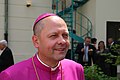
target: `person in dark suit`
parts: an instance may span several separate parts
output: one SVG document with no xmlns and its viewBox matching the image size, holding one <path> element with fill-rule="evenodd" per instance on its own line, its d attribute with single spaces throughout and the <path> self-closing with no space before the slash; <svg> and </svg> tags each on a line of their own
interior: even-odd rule
<svg viewBox="0 0 120 80">
<path fill-rule="evenodd" d="M 96 49 L 93 45 L 89 44 L 91 43 L 91 38 L 89 37 L 85 37 L 84 43 L 80 43 L 78 44 L 75 52 L 77 52 L 75 53 L 79 55 L 79 60 L 78 58 L 79 61 L 78 62 L 84 66 L 91 66 L 93 62 L 93 65 L 95 61 L 94 58 L 94 54 L 96 53 Z"/>
<path fill-rule="evenodd" d="M 108 38 L 108 48 L 111 53 L 112 54 L 117 56 L 118 54 L 115 50 L 114 52 L 114 48 L 116 44 L 117 46 L 118 42 L 113 40 L 113 38 Z"/>
<path fill-rule="evenodd" d="M 11 49 L 7 47 L 7 41 L 5 40 L 1 40 L 0 43 L 0 51 L 1 49 L 0 58 L 0 72 L 1 72 L 10 66 L 14 64 L 14 63 L 13 57 Z"/>
<path fill-rule="evenodd" d="M 97 38 L 93 38 L 91 39 L 91 43 L 97 50 L 96 46 L 97 42 Z"/>
</svg>

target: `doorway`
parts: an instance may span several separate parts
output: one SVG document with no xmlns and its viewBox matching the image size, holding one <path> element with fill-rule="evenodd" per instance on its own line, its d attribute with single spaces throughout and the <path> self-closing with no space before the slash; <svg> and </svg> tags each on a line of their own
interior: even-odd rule
<svg viewBox="0 0 120 80">
<path fill-rule="evenodd" d="M 114 39 L 116 41 L 120 41 L 120 22 L 112 21 L 107 21 L 107 27 L 106 31 L 107 29 L 106 34 L 107 32 L 106 37 L 107 38 L 106 41 L 106 43 L 109 37 L 110 39 L 110 37 Z"/>
</svg>

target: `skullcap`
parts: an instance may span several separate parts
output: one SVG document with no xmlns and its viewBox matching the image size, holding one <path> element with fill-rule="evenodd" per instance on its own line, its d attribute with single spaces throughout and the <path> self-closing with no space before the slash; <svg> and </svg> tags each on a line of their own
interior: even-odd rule
<svg viewBox="0 0 120 80">
<path fill-rule="evenodd" d="M 56 14 L 50 13 L 44 13 L 40 15 L 39 15 L 35 21 L 33 27 L 33 31 L 35 29 L 35 25 L 41 20 L 47 18 L 45 17 L 54 16 L 58 16 Z"/>
</svg>

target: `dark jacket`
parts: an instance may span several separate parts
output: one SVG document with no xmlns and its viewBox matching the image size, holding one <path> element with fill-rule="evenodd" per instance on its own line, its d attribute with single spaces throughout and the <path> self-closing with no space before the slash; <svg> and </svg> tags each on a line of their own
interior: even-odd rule
<svg viewBox="0 0 120 80">
<path fill-rule="evenodd" d="M 115 49 L 115 46 L 120 44 L 117 42 L 115 42 L 110 46 L 108 48 L 112 55 L 116 55 L 117 57 L 118 54 Z M 117 49 L 117 48 L 116 47 L 116 49 Z"/>
<path fill-rule="evenodd" d="M 12 52 L 7 46 L 0 56 L 0 72 L 4 70 L 10 66 L 14 64 L 14 62 Z"/>
<path fill-rule="evenodd" d="M 84 65 L 83 58 L 84 52 L 81 52 L 81 49 L 84 48 L 84 43 L 79 43 L 77 46 L 75 53 L 79 55 L 79 57 L 78 62 L 83 65 Z M 92 64 L 92 59 L 94 64 L 95 60 L 96 49 L 93 45 L 89 45 L 89 50 L 92 49 L 94 51 L 90 52 L 92 53 L 88 52 L 88 66 L 91 66 Z"/>
</svg>

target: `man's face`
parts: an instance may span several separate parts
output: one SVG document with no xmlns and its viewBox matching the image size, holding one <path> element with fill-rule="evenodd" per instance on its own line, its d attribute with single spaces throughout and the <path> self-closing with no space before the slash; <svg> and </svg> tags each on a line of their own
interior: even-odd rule
<svg viewBox="0 0 120 80">
<path fill-rule="evenodd" d="M 52 17 L 54 16 L 50 16 L 50 17 L 44 19 L 45 23 L 44 21 L 44 27 L 41 32 L 38 38 L 38 44 L 37 44 L 39 51 L 39 55 L 42 60 L 47 60 L 51 61 L 50 60 L 54 61 L 58 61 L 62 59 L 66 56 L 67 51 L 69 47 L 69 39 L 68 30 L 66 24 L 63 20 L 56 16 Z"/>
<path fill-rule="evenodd" d="M 85 40 L 85 45 L 89 45 L 91 43 L 91 39 L 87 38 Z"/>
<path fill-rule="evenodd" d="M 113 41 L 110 37 L 108 40 L 108 44 L 111 44 Z"/>
<path fill-rule="evenodd" d="M 0 45 L 0 49 L 1 51 L 4 47 L 1 43 Z"/>
<path fill-rule="evenodd" d="M 0 43 L 0 51 L 2 49 L 2 45 Z"/>
</svg>

